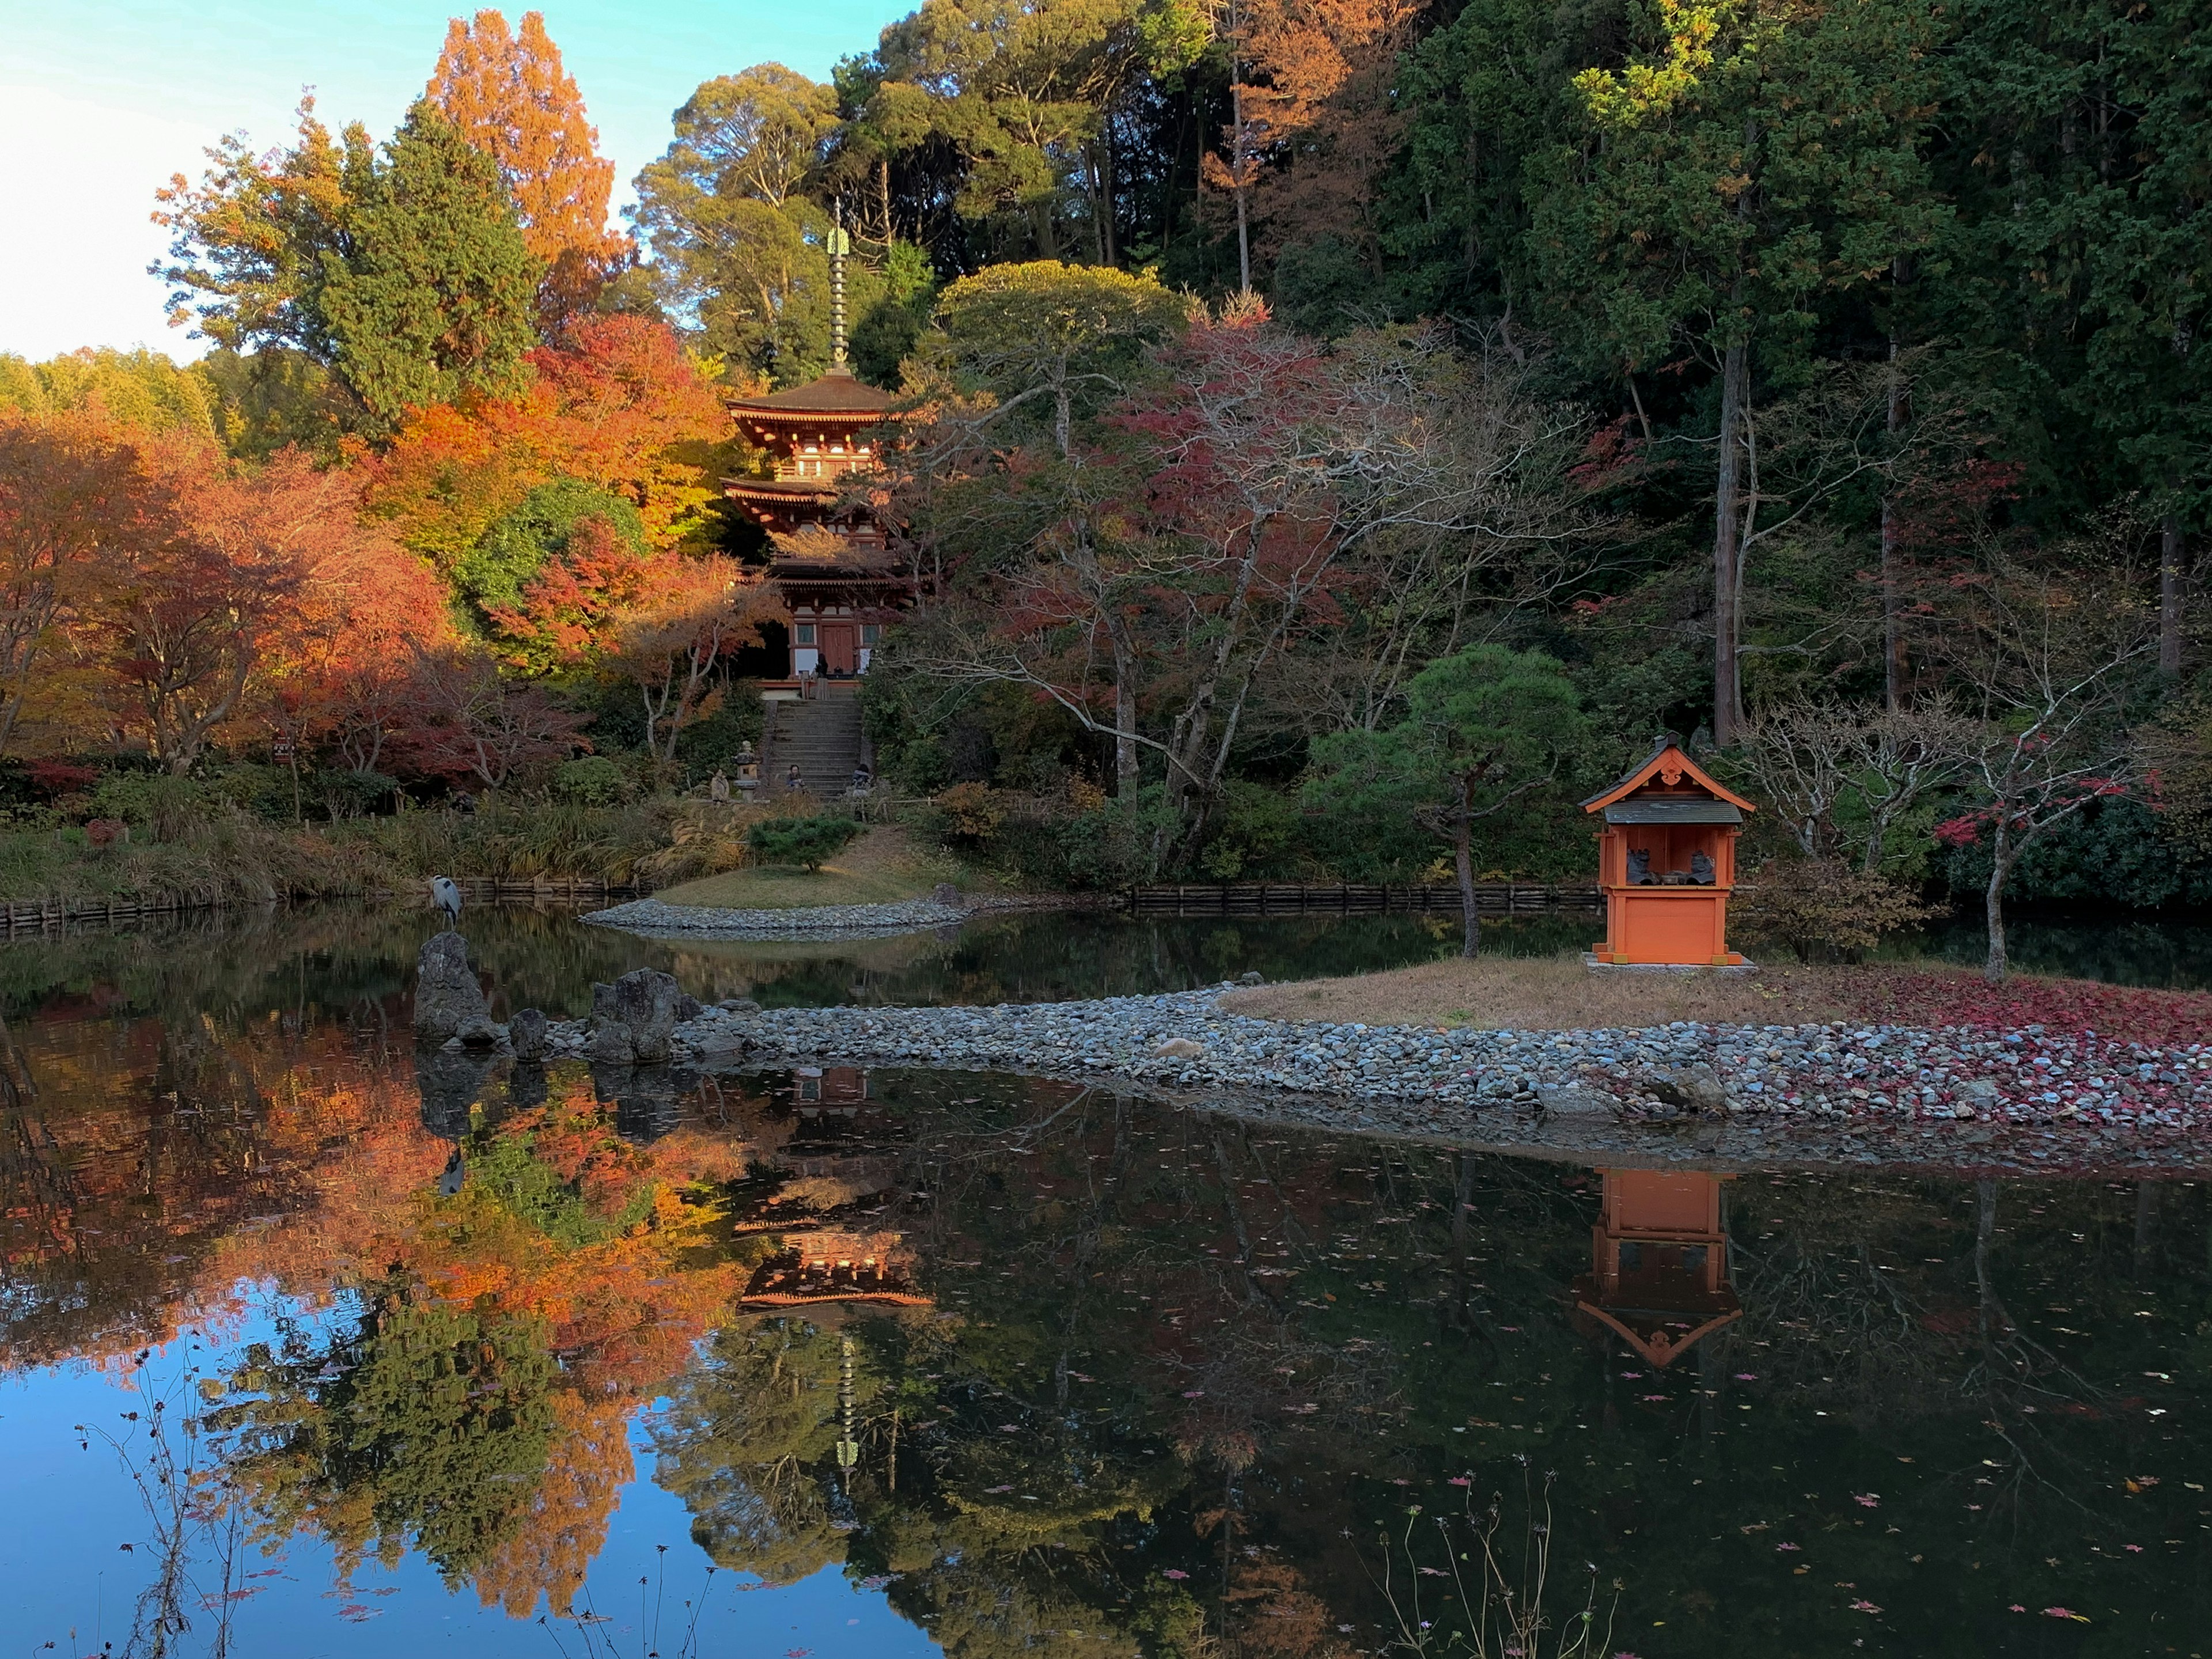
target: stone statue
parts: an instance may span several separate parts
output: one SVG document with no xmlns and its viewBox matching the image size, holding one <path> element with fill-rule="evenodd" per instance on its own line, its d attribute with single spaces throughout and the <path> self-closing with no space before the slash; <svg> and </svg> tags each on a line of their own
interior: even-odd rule
<svg viewBox="0 0 2212 1659">
<path fill-rule="evenodd" d="M 718 769 L 710 781 L 709 788 L 710 799 L 717 803 L 726 803 L 730 798 L 730 783 L 725 773 Z"/>
<path fill-rule="evenodd" d="M 1692 884 L 1711 885 L 1716 882 L 1716 866 L 1711 856 L 1701 849 L 1692 853 L 1689 874 Z"/>
<path fill-rule="evenodd" d="M 1655 879 L 1650 871 L 1650 853 L 1648 849 L 1630 849 L 1626 854 L 1627 884 L 1636 885 L 1654 884 Z"/>
</svg>

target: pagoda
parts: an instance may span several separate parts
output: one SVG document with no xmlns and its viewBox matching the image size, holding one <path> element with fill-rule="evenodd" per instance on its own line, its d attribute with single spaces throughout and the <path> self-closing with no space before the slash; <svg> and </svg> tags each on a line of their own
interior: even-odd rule
<svg viewBox="0 0 2212 1659">
<path fill-rule="evenodd" d="M 827 373 L 807 384 L 732 404 L 732 416 L 746 437 L 771 458 L 774 477 L 726 478 L 723 492 L 767 532 L 770 546 L 769 576 L 791 611 L 789 689 L 852 681 L 865 673 L 883 629 L 911 603 L 915 586 L 906 562 L 894 551 L 875 511 L 852 497 L 856 477 L 876 469 L 884 430 L 892 423 L 890 395 L 854 377 L 847 359 L 843 262 L 851 243 L 842 228 L 831 231 L 832 362 Z"/>
</svg>

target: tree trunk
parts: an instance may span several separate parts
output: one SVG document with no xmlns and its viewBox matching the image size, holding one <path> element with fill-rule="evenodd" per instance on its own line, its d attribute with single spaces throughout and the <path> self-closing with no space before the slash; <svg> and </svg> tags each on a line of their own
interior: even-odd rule
<svg viewBox="0 0 2212 1659">
<path fill-rule="evenodd" d="M 1748 384 L 1748 344 L 1740 340 L 1726 347 L 1723 370 L 1714 552 L 1714 742 L 1722 748 L 1732 746 L 1743 717 L 1739 657 L 1740 624 L 1739 613 L 1741 538 L 1742 519 L 1741 434 Z"/>
<path fill-rule="evenodd" d="M 1904 707 L 1907 667 L 1902 635 L 1897 551 L 1898 532 L 1893 478 L 1886 488 L 1881 503 L 1880 582 L 1882 612 L 1886 708 L 1893 714 Z M 1895 367 L 1899 351 L 1898 337 L 1893 331 L 1889 343 L 1890 370 L 1886 428 L 1893 459 L 1905 420 L 1904 387 Z"/>
<path fill-rule="evenodd" d="M 2008 972 L 2002 904 L 2004 886 L 2008 878 L 2012 854 L 2006 826 L 2000 817 L 1994 846 L 1992 868 L 1985 893 L 1985 917 L 1987 931 L 1987 951 L 1984 971 L 1984 981 L 1993 985 L 2003 982 Z"/>
<path fill-rule="evenodd" d="M 1453 827 L 1455 872 L 1463 908 L 1462 959 L 1474 959 L 1480 956 L 1480 927 L 1471 860 L 1471 816 L 1468 810 L 1470 791 L 1463 775 L 1456 786 L 1457 798 Z"/>
<path fill-rule="evenodd" d="M 1231 149 L 1232 181 L 1237 219 L 1241 293 L 1248 295 L 1252 292 L 1250 264 L 1245 168 L 1245 129 L 1242 113 L 1241 86 L 1232 78 L 1232 143 Z M 1232 65 L 1232 77 L 1237 72 Z"/>
<path fill-rule="evenodd" d="M 2178 514 L 2169 507 L 2161 520 L 2158 661 L 2160 675 L 2169 681 L 2179 679 L 2182 671 L 2187 574 L 2186 565 L 2186 542 Z"/>
<path fill-rule="evenodd" d="M 1116 218 L 1115 174 L 1115 156 L 1110 116 L 1103 125 L 1101 141 L 1101 192 L 1103 206 L 1103 222 L 1105 239 L 1105 264 L 1118 267 L 1119 250 Z"/>
<path fill-rule="evenodd" d="M 1134 738 L 1136 717 L 1135 665 L 1126 625 L 1117 617 L 1108 621 L 1109 637 L 1113 654 L 1115 697 L 1115 769 L 1116 797 L 1126 800 L 1133 796 L 1139 782 L 1139 758 Z"/>
</svg>

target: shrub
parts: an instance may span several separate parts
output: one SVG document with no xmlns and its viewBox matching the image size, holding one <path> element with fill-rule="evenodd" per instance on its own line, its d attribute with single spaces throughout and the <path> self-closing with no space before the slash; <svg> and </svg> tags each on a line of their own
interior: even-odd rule
<svg viewBox="0 0 2212 1659">
<path fill-rule="evenodd" d="M 1787 946 L 1801 961 L 1856 959 L 1875 948 L 1884 936 L 1938 914 L 1896 883 L 1833 860 L 1773 859 L 1764 862 L 1731 896 L 1730 933 L 1772 940 Z"/>
<path fill-rule="evenodd" d="M 988 786 L 974 781 L 947 787 L 936 796 L 935 802 L 944 817 L 945 837 L 981 846 L 994 838 L 1005 817 L 1004 809 Z"/>
<path fill-rule="evenodd" d="M 164 842 L 175 840 L 222 811 L 224 805 L 198 781 L 164 773 L 130 771 L 106 774 L 92 791 L 88 800 L 93 816 L 122 821 Z"/>
<path fill-rule="evenodd" d="M 848 817 L 823 816 L 769 820 L 753 825 L 747 833 L 747 845 L 757 858 L 764 864 L 798 865 L 811 872 L 857 836 L 860 826 Z"/>
<path fill-rule="evenodd" d="M 625 793 L 626 781 L 623 770 L 613 760 L 594 754 L 562 762 L 554 770 L 553 790 L 562 800 L 586 806 L 608 806 L 621 799 Z"/>
</svg>

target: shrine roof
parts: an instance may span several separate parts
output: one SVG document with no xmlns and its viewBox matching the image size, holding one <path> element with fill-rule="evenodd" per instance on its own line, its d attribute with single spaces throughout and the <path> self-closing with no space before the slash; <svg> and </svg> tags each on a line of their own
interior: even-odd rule
<svg viewBox="0 0 2212 1659">
<path fill-rule="evenodd" d="M 1646 759 L 1620 781 L 1581 804 L 1586 812 L 1609 809 L 1656 779 L 1670 791 L 1687 783 L 1742 812 L 1756 811 L 1754 805 L 1724 787 L 1689 759 L 1672 735 L 1662 738 Z M 1737 822 L 1741 819 L 1682 818 L 1617 818 L 1607 810 L 1607 822 Z"/>
<path fill-rule="evenodd" d="M 837 484 L 830 481 L 763 479 L 734 477 L 723 479 L 726 495 L 804 501 L 835 499 L 841 492 Z"/>
<path fill-rule="evenodd" d="M 1660 824 L 1741 823 L 1743 810 L 1727 801 L 1695 799 L 1644 798 L 1631 798 L 1603 807 L 1604 821 L 1609 823 L 1636 824 Z"/>
<path fill-rule="evenodd" d="M 878 421 L 884 417 L 893 401 L 891 394 L 854 377 L 848 369 L 839 365 L 813 381 L 760 398 L 733 401 L 732 411 L 741 417 L 842 416 Z"/>
</svg>

